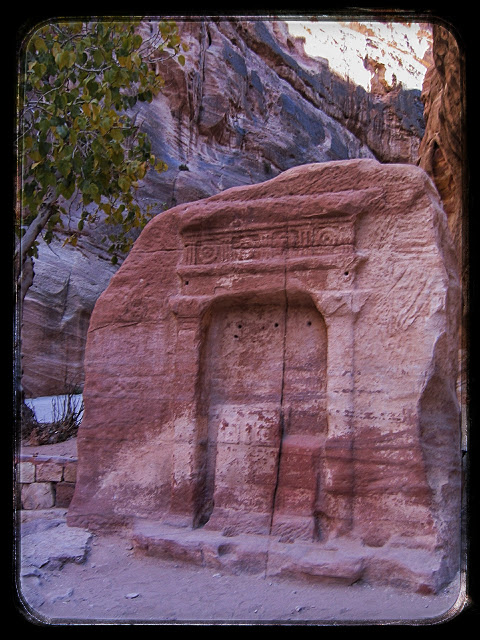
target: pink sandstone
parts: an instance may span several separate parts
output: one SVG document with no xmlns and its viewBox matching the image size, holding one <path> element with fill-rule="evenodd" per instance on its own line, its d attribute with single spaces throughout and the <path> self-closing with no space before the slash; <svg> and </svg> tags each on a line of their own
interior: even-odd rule
<svg viewBox="0 0 480 640">
<path fill-rule="evenodd" d="M 422 169 L 409 165 L 383 165 L 374 160 L 351 160 L 299 166 L 259 185 L 233 188 L 210 198 L 176 207 L 152 219 L 96 304 L 89 327 L 86 354 L 85 415 L 79 432 L 77 483 L 67 523 L 97 529 L 122 526 L 130 528 L 136 545 L 148 553 L 180 558 L 237 572 L 242 570 L 352 582 L 360 579 L 436 592 L 458 572 L 460 557 L 460 418 L 455 389 L 460 287 L 446 216 L 433 183 Z"/>
</svg>

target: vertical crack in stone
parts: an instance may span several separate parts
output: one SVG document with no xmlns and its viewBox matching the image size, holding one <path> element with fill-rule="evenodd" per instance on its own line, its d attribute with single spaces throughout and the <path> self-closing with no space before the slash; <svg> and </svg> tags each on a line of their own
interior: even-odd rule
<svg viewBox="0 0 480 640">
<path fill-rule="evenodd" d="M 62 299 L 61 317 L 62 325 L 65 319 L 65 315 L 67 311 L 70 285 L 72 273 L 72 269 L 71 267 L 68 274 L 64 285 L 62 291 L 62 295 L 63 301 Z"/>
<path fill-rule="evenodd" d="M 282 356 L 282 368 L 280 392 L 280 401 L 279 440 L 278 458 L 276 468 L 276 475 L 272 501 L 272 506 L 269 527 L 269 535 L 271 534 L 273 526 L 273 522 L 280 478 L 280 471 L 284 437 L 285 435 L 285 422 L 284 399 L 285 378 L 286 364 L 287 331 L 288 313 L 287 274 L 287 264 L 286 264 L 288 252 L 288 221 L 287 224 L 287 244 L 285 248 L 284 279 L 283 287 L 284 295 L 284 312 Z M 268 550 L 267 552 L 267 565 L 268 563 Z"/>
<path fill-rule="evenodd" d="M 282 371 L 281 380 L 280 401 L 279 440 L 278 458 L 276 468 L 276 475 L 272 501 L 272 506 L 269 527 L 269 535 L 272 531 L 274 514 L 280 477 L 280 470 L 284 437 L 285 433 L 284 391 L 285 381 L 286 353 L 286 342 L 288 315 L 288 298 L 285 291 L 284 324 L 284 331 L 282 353 Z"/>
</svg>

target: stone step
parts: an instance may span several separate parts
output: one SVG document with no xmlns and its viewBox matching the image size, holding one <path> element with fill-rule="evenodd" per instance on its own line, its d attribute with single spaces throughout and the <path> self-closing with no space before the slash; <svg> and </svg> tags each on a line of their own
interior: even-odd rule
<svg viewBox="0 0 480 640">
<path fill-rule="evenodd" d="M 448 583 L 449 575 L 442 563 L 441 554 L 431 553 L 431 550 L 406 546 L 408 542 L 395 541 L 381 548 L 370 548 L 359 541 L 347 537 L 339 538 L 327 543 L 298 540 L 290 543 L 280 541 L 279 537 L 255 534 L 242 534 L 227 536 L 218 531 L 201 528 L 193 529 L 189 527 L 139 519 L 134 524 L 132 536 L 133 546 L 141 553 L 156 557 L 188 563 L 232 574 L 247 573 L 289 579 L 303 579 L 349 585 L 361 580 L 367 583 L 382 584 L 416 591 L 423 594 L 436 593 Z"/>
<path fill-rule="evenodd" d="M 198 565 L 235 574 L 245 573 L 294 578 L 305 578 L 349 584 L 356 582 L 362 577 L 364 566 L 363 558 L 342 551 L 333 547 L 320 547 L 318 543 L 299 542 L 283 543 L 273 536 L 250 534 L 241 534 L 230 537 L 225 536 L 218 532 L 202 528 L 196 529 L 177 527 L 152 521 L 136 521 L 133 532 L 133 543 L 135 548 L 149 555 Z"/>
</svg>

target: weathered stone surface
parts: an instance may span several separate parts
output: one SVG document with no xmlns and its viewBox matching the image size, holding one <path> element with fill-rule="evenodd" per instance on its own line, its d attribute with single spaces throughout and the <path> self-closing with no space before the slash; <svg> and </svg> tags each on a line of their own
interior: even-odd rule
<svg viewBox="0 0 480 640">
<path fill-rule="evenodd" d="M 397 87 L 382 94 L 372 93 L 336 75 L 326 60 L 306 55 L 300 40 L 292 37 L 283 21 L 239 20 L 220 20 L 179 21 L 182 40 L 189 46 L 184 68 L 173 60 L 160 62 L 158 70 L 165 79 L 165 87 L 151 104 L 144 103 L 139 114 L 157 155 L 168 163 L 169 170 L 162 174 L 150 173 L 140 195 L 145 202 L 156 203 L 156 210 L 207 197 L 233 186 L 262 182 L 293 166 L 309 163 L 361 157 L 377 158 L 384 162 L 416 162 L 418 149 L 424 128 L 420 92 Z M 33 397 L 63 393 L 72 385 L 83 383 L 83 360 L 87 328 L 93 305 L 115 271 L 99 242 L 105 230 L 78 232 L 77 223 L 80 210 L 71 207 L 72 228 L 78 236 L 78 251 L 62 246 L 63 237 L 48 248 L 42 244 L 35 265 L 35 279 L 26 299 L 23 318 L 23 381 L 26 397 Z M 390 37 L 382 46 L 398 51 L 398 43 L 392 43 Z M 410 53 L 403 50 L 404 69 L 409 69 Z M 150 24 L 143 25 L 145 37 L 150 35 Z"/>
<path fill-rule="evenodd" d="M 434 185 L 422 169 L 407 165 L 383 165 L 373 160 L 351 160 L 296 167 L 263 184 L 234 188 L 202 201 L 177 206 L 150 222 L 95 307 L 89 330 L 86 355 L 85 416 L 78 435 L 78 480 L 68 516 L 69 525 L 105 527 L 147 518 L 163 525 L 223 534 L 227 541 L 240 535 L 308 545 L 323 557 L 322 577 L 329 575 L 327 558 L 331 556 L 334 577 L 342 574 L 337 558 L 356 556 L 358 564 L 372 579 L 389 581 L 397 565 L 407 584 L 435 590 L 458 571 L 460 510 L 460 420 L 455 388 L 460 285 L 447 221 Z M 406 559 L 417 551 L 430 561 L 416 572 L 402 565 L 402 549 Z M 302 559 L 289 557 L 285 567 L 279 559 L 278 572 L 302 572 Z M 385 570 L 377 570 L 375 559 L 380 548 Z M 195 540 L 187 545 L 201 555 Z M 312 573 L 305 558 L 303 571 Z M 163 548 L 181 545 L 163 542 Z"/>
<path fill-rule="evenodd" d="M 62 466 L 53 462 L 42 462 L 36 465 L 36 478 L 37 482 L 43 482 L 47 481 L 52 482 L 58 482 L 62 480 L 63 470 Z"/>
<path fill-rule="evenodd" d="M 64 467 L 63 476 L 63 480 L 67 482 L 75 483 L 76 479 L 76 475 L 77 467 L 76 461 L 71 463 L 67 463 Z"/>
<path fill-rule="evenodd" d="M 142 117 L 159 155 L 167 159 L 169 170 L 160 176 L 154 176 L 146 187 L 144 197 L 165 203 L 167 207 L 212 195 L 233 186 L 257 183 L 268 179 L 289 168 L 302 164 L 360 157 L 375 157 L 383 162 L 415 163 L 424 131 L 423 110 L 419 89 L 404 89 L 400 84 L 382 93 L 370 92 L 335 73 L 327 60 L 306 55 L 301 39 L 291 35 L 284 21 L 234 20 L 179 22 L 181 36 L 189 47 L 185 67 L 181 67 L 174 61 L 160 62 L 157 70 L 167 78 L 166 86 L 151 104 L 142 106 Z M 390 40 L 382 43 L 389 50 L 398 46 Z M 409 54 L 404 51 L 403 65 L 409 69 Z M 339 56 L 339 44 L 331 50 L 331 56 Z"/>
<path fill-rule="evenodd" d="M 70 504 L 74 494 L 75 483 L 69 482 L 58 482 L 55 487 L 55 506 L 58 508 L 67 508 Z"/>
<path fill-rule="evenodd" d="M 18 482 L 21 484 L 33 483 L 35 480 L 35 465 L 30 462 L 21 462 L 17 465 L 18 477 Z"/>
<path fill-rule="evenodd" d="M 86 560 L 89 550 L 89 546 L 93 536 L 89 531 L 69 528 L 64 522 L 54 519 L 42 519 L 32 522 L 28 522 L 21 527 L 21 557 L 22 577 L 26 577 L 35 568 L 39 570 L 57 570 L 67 563 L 72 562 L 79 564 Z M 41 534 L 48 531 L 47 535 Z M 37 574 L 41 577 L 41 571 Z"/>
<path fill-rule="evenodd" d="M 47 509 L 53 507 L 55 503 L 55 496 L 52 484 L 48 482 L 35 482 L 30 484 L 23 484 L 21 487 L 21 502 L 22 508 L 27 510 L 34 509 Z"/>
<path fill-rule="evenodd" d="M 35 261 L 35 279 L 24 303 L 22 333 L 23 373 L 22 382 L 26 397 L 50 396 L 73 391 L 75 387 L 81 387 L 84 378 L 83 363 L 86 334 L 91 312 L 98 297 L 105 288 L 116 269 L 109 262 L 109 258 L 88 239 L 79 249 L 62 245 L 62 241 L 54 242 L 49 248 L 42 243 L 39 250 L 39 259 Z"/>
<path fill-rule="evenodd" d="M 442 198 L 460 265 L 465 248 L 462 237 L 465 190 L 465 142 L 464 138 L 465 116 L 465 108 L 464 63 L 460 49 L 453 33 L 440 24 L 433 24 L 433 63 L 426 73 L 422 93 L 422 99 L 424 103 L 425 133 L 419 149 L 419 164 L 432 178 Z"/>
<path fill-rule="evenodd" d="M 462 277 L 464 292 L 468 287 L 467 228 L 466 207 L 468 190 L 467 185 L 467 167 L 465 131 L 466 120 L 465 103 L 466 94 L 464 53 L 460 48 L 453 32 L 439 24 L 434 24 L 433 29 L 433 63 L 426 73 L 422 93 L 426 130 L 419 149 L 419 165 L 429 174 L 439 191 L 448 220 L 449 227 L 454 243 L 459 267 Z M 466 408 L 467 404 L 468 339 L 468 299 L 465 295 L 463 302 L 463 317 L 459 355 L 459 375 L 457 385 L 457 392 L 462 404 L 464 424 L 467 424 Z"/>
</svg>

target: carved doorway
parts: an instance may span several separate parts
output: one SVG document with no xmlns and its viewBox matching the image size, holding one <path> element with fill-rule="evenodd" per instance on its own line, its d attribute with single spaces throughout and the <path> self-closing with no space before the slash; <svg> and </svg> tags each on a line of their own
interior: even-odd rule
<svg viewBox="0 0 480 640">
<path fill-rule="evenodd" d="M 211 310 L 205 341 L 203 362 L 202 407 L 206 446 L 204 450 L 202 469 L 204 480 L 196 522 L 232 535 L 239 533 L 277 534 L 286 539 L 314 539 L 318 537 L 316 507 L 321 481 L 321 453 L 326 430 L 326 374 L 327 340 L 325 323 L 309 298 L 287 300 L 283 298 L 262 303 L 240 302 L 218 305 Z"/>
</svg>

